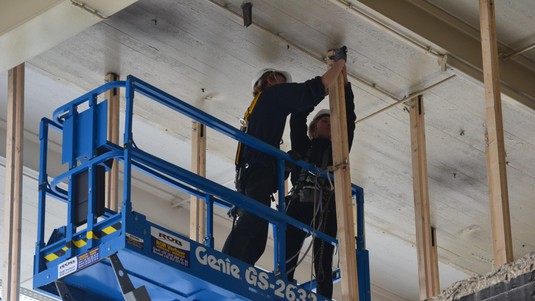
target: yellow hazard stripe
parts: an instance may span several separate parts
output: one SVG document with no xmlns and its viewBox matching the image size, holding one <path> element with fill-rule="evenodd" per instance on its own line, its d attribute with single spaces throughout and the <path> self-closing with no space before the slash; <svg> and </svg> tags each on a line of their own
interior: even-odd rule
<svg viewBox="0 0 535 301">
<path fill-rule="evenodd" d="M 116 229 L 112 226 L 110 226 L 106 228 L 101 231 L 103 232 L 107 235 L 113 233 L 117 231 L 117 229 Z"/>
<path fill-rule="evenodd" d="M 87 245 L 87 240 L 92 239 L 100 239 L 93 231 L 88 231 L 86 234 L 86 238 L 78 240 L 73 240 L 61 249 L 43 256 L 47 262 L 53 261 L 65 254 L 71 244 L 71 243 L 77 248 L 81 248 Z M 119 222 L 111 226 L 109 226 L 98 232 L 101 238 L 105 236 L 113 233 L 121 229 L 121 223 Z"/>
<path fill-rule="evenodd" d="M 45 258 L 48 262 L 55 260 L 65 254 L 66 252 L 69 248 L 65 246 L 63 248 L 59 250 L 46 255 Z"/>
<path fill-rule="evenodd" d="M 80 248 L 86 245 L 87 244 L 86 241 L 82 240 L 73 241 L 75 240 L 72 241 L 74 245 L 78 248 Z"/>
<path fill-rule="evenodd" d="M 49 262 L 54 260 L 58 258 L 59 258 L 56 254 L 52 253 L 49 254 L 44 257 L 46 261 L 47 260 Z"/>
</svg>

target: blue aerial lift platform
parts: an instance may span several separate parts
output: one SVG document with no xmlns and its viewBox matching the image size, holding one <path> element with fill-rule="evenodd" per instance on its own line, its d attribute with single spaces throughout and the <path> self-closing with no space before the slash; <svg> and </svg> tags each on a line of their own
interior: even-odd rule
<svg viewBox="0 0 535 301">
<path fill-rule="evenodd" d="M 42 118 L 40 133 L 40 170 L 39 181 L 38 228 L 34 267 L 34 288 L 65 300 L 83 301 L 88 300 L 196 300 L 200 301 L 217 300 L 286 300 L 290 301 L 327 300 L 311 291 L 314 282 L 300 285 L 287 281 L 285 261 L 285 231 L 287 223 L 336 246 L 336 239 L 286 216 L 283 191 L 284 165 L 288 161 L 303 167 L 314 173 L 329 176 L 306 162 L 292 160 L 289 155 L 262 142 L 133 76 L 129 76 L 126 81 L 118 81 L 105 84 L 55 110 L 52 120 Z M 232 138 L 264 152 L 277 159 L 279 172 L 279 202 L 276 211 L 239 193 L 141 150 L 135 144 L 132 130 L 134 98 L 136 94 L 142 95 Z M 157 180 L 204 200 L 206 204 L 206 239 L 201 243 L 153 223 L 132 208 L 131 177 L 133 167 L 152 176 Z M 213 204 L 226 207 L 234 205 L 262 216 L 274 226 L 274 271 L 267 271 L 251 266 L 214 249 L 213 224 Z M 107 101 L 97 97 L 109 89 L 124 88 L 126 101 L 124 133 L 124 145 L 120 146 L 107 141 Z M 360 300 L 370 300 L 368 252 L 365 248 L 364 235 L 363 190 L 353 184 L 353 192 L 356 197 L 358 220 L 356 241 Z M 104 176 L 111 165 L 120 163 L 123 169 L 123 195 L 119 213 L 108 209 L 103 206 Z M 48 137 L 50 127 L 62 134 L 62 162 L 68 164 L 68 171 L 51 179 L 47 172 Z M 45 243 L 46 206 L 49 201 L 61 201 L 67 203 L 67 220 L 65 225 L 55 229 Z"/>
</svg>

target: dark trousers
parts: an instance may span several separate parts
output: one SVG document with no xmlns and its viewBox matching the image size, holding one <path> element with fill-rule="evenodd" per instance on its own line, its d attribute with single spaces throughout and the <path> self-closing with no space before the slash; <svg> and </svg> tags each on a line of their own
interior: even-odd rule
<svg viewBox="0 0 535 301">
<path fill-rule="evenodd" d="M 293 200 L 288 206 L 287 215 L 296 219 L 304 223 L 312 226 L 330 236 L 336 237 L 337 232 L 336 209 L 335 205 L 334 194 L 330 193 L 329 196 L 325 196 L 320 207 L 314 208 L 314 202 L 301 202 L 297 199 Z M 331 299 L 333 290 L 332 265 L 334 246 L 319 239 L 314 239 L 313 244 L 313 260 L 317 286 L 317 293 L 327 298 Z M 288 280 L 293 281 L 294 277 L 295 267 L 298 261 L 299 253 L 303 245 L 305 239 L 308 235 L 304 232 L 294 227 L 289 225 L 287 229 L 286 238 L 286 257 L 291 260 L 287 260 Z M 313 226 L 313 220 L 316 220 Z"/>
<path fill-rule="evenodd" d="M 223 246 L 223 253 L 227 254 L 247 263 L 253 266 L 262 255 L 265 249 L 268 235 L 268 222 L 260 217 L 244 210 L 238 208 L 238 215 L 234 221 L 233 227 Z M 239 191 L 265 205 L 270 207 L 271 195 L 275 186 L 275 177 L 270 169 L 262 168 L 251 168 L 245 172 L 247 173 Z"/>
</svg>

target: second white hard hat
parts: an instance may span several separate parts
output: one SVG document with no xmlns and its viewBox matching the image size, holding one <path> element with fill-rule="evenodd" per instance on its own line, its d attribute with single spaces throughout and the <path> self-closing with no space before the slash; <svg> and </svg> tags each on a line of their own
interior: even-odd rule
<svg viewBox="0 0 535 301">
<path fill-rule="evenodd" d="M 275 69 L 271 68 L 265 68 L 257 72 L 255 79 L 253 79 L 252 84 L 252 88 L 254 91 L 255 86 L 260 84 L 261 78 L 266 72 L 274 72 L 282 74 L 286 79 L 287 84 L 288 83 L 292 82 L 292 80 L 291 76 L 289 72 Z"/>
</svg>

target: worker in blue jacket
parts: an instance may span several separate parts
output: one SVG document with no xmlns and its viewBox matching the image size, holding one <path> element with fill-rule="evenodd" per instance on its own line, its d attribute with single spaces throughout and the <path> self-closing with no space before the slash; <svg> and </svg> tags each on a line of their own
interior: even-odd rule
<svg viewBox="0 0 535 301">
<path fill-rule="evenodd" d="M 331 236 L 336 237 L 337 232 L 336 209 L 334 195 L 334 188 L 328 180 L 316 176 L 301 168 L 294 168 L 291 179 L 293 186 L 293 190 L 287 204 L 287 215 Z M 325 171 L 332 165 L 332 151 L 330 121 L 330 111 L 325 109 L 320 111 L 315 115 L 307 129 L 307 116 L 313 111 L 311 109 L 291 114 L 290 121 L 290 133 L 292 150 L 298 153 L 302 159 Z M 313 260 L 317 289 L 317 293 L 331 300 L 333 288 L 332 265 L 334 246 L 320 239 L 313 239 Z M 286 236 L 286 248 L 288 279 L 292 282 L 300 251 L 307 234 L 288 224 Z M 347 80 L 347 73 L 344 65 L 343 72 L 345 84 L 345 99 L 347 123 L 348 142 L 351 149 L 354 134 L 356 117 L 355 113 L 354 96 L 350 84 Z"/>
<path fill-rule="evenodd" d="M 326 96 L 326 91 L 336 80 L 345 65 L 347 48 L 344 46 L 336 51 L 333 67 L 323 74 L 302 83 L 291 83 L 291 78 L 287 72 L 270 69 L 264 70 L 253 85 L 254 100 L 246 112 L 242 129 L 251 135 L 279 149 L 288 114 L 309 110 L 318 104 Z M 236 187 L 238 191 L 266 206 L 270 206 L 271 196 L 277 189 L 277 173 L 275 159 L 248 146 L 239 144 L 236 159 Z M 268 233 L 268 222 L 252 212 L 248 212 L 240 208 L 231 211 L 234 219 L 232 229 L 223 246 L 223 252 L 252 265 L 256 263 L 263 253 L 266 245 Z"/>
</svg>

